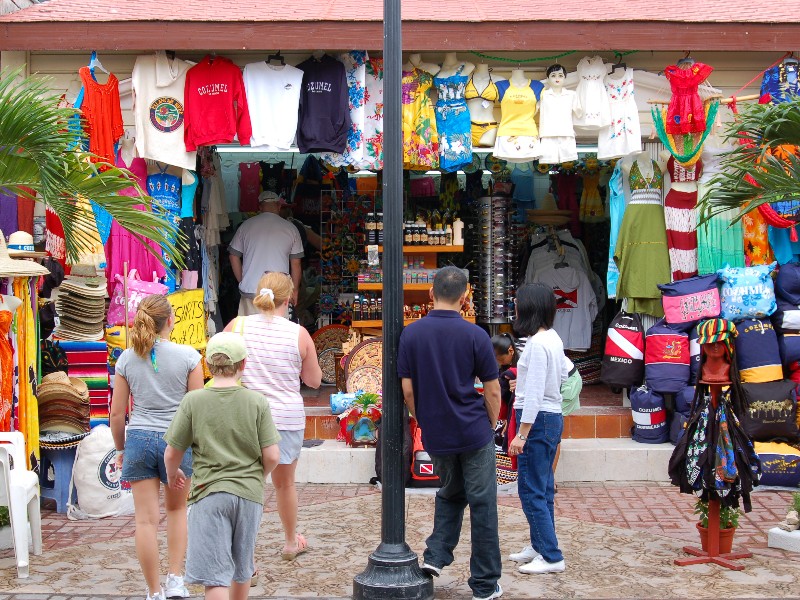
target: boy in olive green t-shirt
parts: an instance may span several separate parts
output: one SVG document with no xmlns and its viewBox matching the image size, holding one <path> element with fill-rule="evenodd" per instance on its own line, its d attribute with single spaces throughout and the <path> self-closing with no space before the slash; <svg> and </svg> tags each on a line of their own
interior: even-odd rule
<svg viewBox="0 0 800 600">
<path fill-rule="evenodd" d="M 242 336 L 235 333 L 220 333 L 210 338 L 206 350 L 207 362 L 214 379 L 213 387 L 190 392 L 185 395 L 164 439 L 168 444 L 164 458 L 170 487 L 181 490 L 188 482 L 179 466 L 185 451 L 192 447 L 194 473 L 188 502 L 192 507 L 188 519 L 188 544 L 185 575 L 186 582 L 205 585 L 206 600 L 228 600 L 228 587 L 233 598 L 247 598 L 254 571 L 254 549 L 261 518 L 266 476 L 278 465 L 280 436 L 273 422 L 267 400 L 260 394 L 237 385 L 244 367 L 246 352 Z"/>
</svg>

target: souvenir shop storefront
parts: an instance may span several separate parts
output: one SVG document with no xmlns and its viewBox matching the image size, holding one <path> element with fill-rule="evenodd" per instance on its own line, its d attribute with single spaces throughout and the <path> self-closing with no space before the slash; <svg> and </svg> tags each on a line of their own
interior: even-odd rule
<svg viewBox="0 0 800 600">
<path fill-rule="evenodd" d="M 493 333 L 512 330 L 514 289 L 527 281 L 552 285 L 558 301 L 557 329 L 586 386 L 611 384 L 615 393 L 632 388 L 673 408 L 692 381 L 692 328 L 711 312 L 674 317 L 675 304 L 661 299 L 717 290 L 717 271 L 755 266 L 768 274 L 800 253 L 787 227 L 789 208 L 768 221 L 758 212 L 729 227 L 733 212 L 716 216 L 700 229 L 696 204 L 711 190 L 732 147 L 724 129 L 746 102 L 778 103 L 796 100 L 798 62 L 783 48 L 774 47 L 765 24 L 753 23 L 749 39 L 731 40 L 746 25 L 720 22 L 709 39 L 709 23 L 682 26 L 676 21 L 627 25 L 613 43 L 594 41 L 610 24 L 589 14 L 580 21 L 562 19 L 576 37 L 559 35 L 534 21 L 414 22 L 406 29 L 403 82 L 404 200 L 404 309 L 407 322 L 424 317 L 429 307 L 428 291 L 437 268 L 451 264 L 467 270 L 472 289 L 461 313 Z M 322 21 L 306 24 L 281 16 L 268 46 L 253 37 L 271 25 L 263 14 L 236 40 L 231 18 L 203 26 L 189 18 L 136 26 L 137 36 L 104 18 L 72 15 L 57 36 L 49 18 L 36 7 L 0 18 L 3 67 L 24 66 L 26 74 L 46 75 L 66 106 L 80 107 L 86 119 L 83 141 L 106 161 L 130 169 L 188 246 L 184 269 L 158 263 L 126 232 L 97 213 L 96 247 L 75 266 L 64 262 L 62 228 L 55 213 L 21 198 L 0 196 L 1 219 L 11 258 L 34 256 L 50 273 L 38 283 L 1 272 L 2 293 L 22 299 L 30 326 L 39 321 L 39 340 L 22 348 L 19 337 L 2 333 L 13 368 L 40 374 L 3 391 L 9 428 L 25 431 L 33 467 L 39 460 L 37 429 L 56 429 L 77 436 L 108 419 L 109 374 L 124 343 L 125 312 L 116 282 L 135 269 L 142 282 L 127 278 L 133 288 L 157 284 L 185 318 L 174 339 L 199 348 L 236 315 L 240 294 L 227 255 L 237 228 L 258 213 L 260 195 L 278 196 L 281 215 L 295 225 L 303 246 L 301 287 L 294 315 L 313 333 L 325 381 L 343 391 L 380 392 L 381 383 L 383 79 L 379 14 L 357 22 Z M 757 382 L 781 381 L 797 371 L 797 360 L 781 327 L 772 325 L 770 307 L 742 312 L 745 332 L 758 331 L 744 347 L 764 349 L 765 335 L 775 347 L 770 364 L 740 365 L 742 369 L 766 367 Z M 56 385 L 75 400 L 68 407 L 36 402 L 36 388 Z M 77 22 L 97 33 L 96 52 L 76 46 Z M 666 340 L 659 359 L 644 356 L 645 331 Z M 487 45 L 474 37 L 508 27 L 510 39 Z M 603 361 L 632 368 L 602 377 Z M 152 50 L 163 45 L 164 28 L 172 28 L 171 50 Z M 306 49 L 311 38 L 325 41 L 326 50 Z M 354 39 L 363 39 L 364 49 L 341 51 Z M 800 22 L 769 25 L 791 33 Z M 198 39 L 220 42 L 203 50 L 196 47 Z M 626 337 L 627 317 L 639 337 Z"/>
</svg>

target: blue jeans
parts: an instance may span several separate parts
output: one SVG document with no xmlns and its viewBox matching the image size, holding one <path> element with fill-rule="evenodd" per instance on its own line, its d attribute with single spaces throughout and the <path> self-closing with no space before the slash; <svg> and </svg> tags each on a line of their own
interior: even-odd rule
<svg viewBox="0 0 800 600">
<path fill-rule="evenodd" d="M 554 502 L 555 485 L 552 466 L 563 429 L 563 417 L 561 413 L 539 412 L 529 433 L 522 452 L 517 458 L 518 472 L 518 491 L 523 510 L 529 523 L 531 545 L 549 564 L 563 560 L 563 554 L 559 548 L 555 531 Z M 516 413 L 518 428 L 521 421 L 522 411 L 517 409 Z"/>
<path fill-rule="evenodd" d="M 164 462 L 164 454 L 167 444 L 163 439 L 164 433 L 150 430 L 129 429 L 126 435 L 121 478 L 130 482 L 158 478 L 162 483 L 167 484 L 166 468 Z M 192 452 L 190 447 L 185 453 L 180 466 L 187 478 L 192 477 Z"/>
<path fill-rule="evenodd" d="M 424 562 L 440 568 L 450 565 L 454 559 L 453 552 L 459 541 L 465 507 L 469 505 L 471 516 L 471 540 L 472 546 L 469 585 L 476 597 L 487 597 L 494 593 L 496 584 L 501 574 L 501 558 L 499 544 L 495 447 L 493 439 L 489 444 L 480 449 L 459 454 L 432 456 L 434 467 L 443 484 L 436 495 L 433 532 L 426 541 L 426 549 L 423 555 Z"/>
</svg>

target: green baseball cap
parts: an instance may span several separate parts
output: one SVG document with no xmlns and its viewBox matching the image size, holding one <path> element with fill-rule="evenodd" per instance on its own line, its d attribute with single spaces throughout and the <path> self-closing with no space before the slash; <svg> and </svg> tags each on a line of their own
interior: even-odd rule
<svg viewBox="0 0 800 600">
<path fill-rule="evenodd" d="M 216 333 L 208 342 L 206 349 L 206 356 L 208 360 L 216 354 L 221 354 L 225 356 L 230 360 L 230 364 L 234 364 L 244 360 L 247 356 L 247 352 L 243 336 L 237 333 L 229 332 Z M 215 366 L 225 366 L 215 361 Z"/>
</svg>

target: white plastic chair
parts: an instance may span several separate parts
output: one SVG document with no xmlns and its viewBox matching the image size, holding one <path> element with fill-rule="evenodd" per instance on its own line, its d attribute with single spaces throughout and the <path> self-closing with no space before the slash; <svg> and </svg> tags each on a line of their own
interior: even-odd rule
<svg viewBox="0 0 800 600">
<path fill-rule="evenodd" d="M 18 578 L 27 578 L 29 574 L 29 546 L 28 523 L 29 521 L 34 555 L 42 555 L 42 535 L 40 505 L 39 479 L 35 472 L 27 470 L 26 464 L 24 436 L 19 432 L 0 433 L 0 504 L 8 506 L 18 574 Z"/>
</svg>

